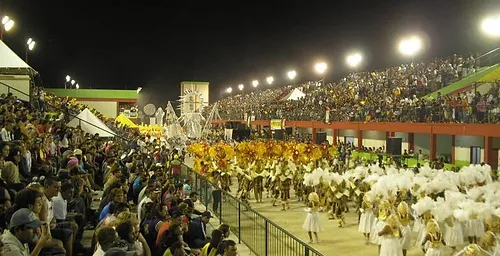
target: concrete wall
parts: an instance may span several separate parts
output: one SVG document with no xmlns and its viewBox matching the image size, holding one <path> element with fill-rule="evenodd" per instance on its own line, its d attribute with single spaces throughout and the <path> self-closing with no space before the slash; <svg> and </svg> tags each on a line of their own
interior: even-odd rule
<svg viewBox="0 0 500 256">
<path fill-rule="evenodd" d="M 112 118 L 116 118 L 118 114 L 118 103 L 114 101 L 77 101 L 79 102 L 94 108 L 101 113 L 107 117 Z"/>
<path fill-rule="evenodd" d="M 7 86 L 0 84 L 0 94 L 6 94 L 11 93 L 19 99 L 24 101 L 28 101 L 30 100 L 28 95 L 30 95 L 30 80 L 29 76 L 25 75 L 0 75 L 0 82 L 1 82 L 7 85 Z M 14 90 L 10 90 L 9 87 L 16 89 Z"/>
</svg>

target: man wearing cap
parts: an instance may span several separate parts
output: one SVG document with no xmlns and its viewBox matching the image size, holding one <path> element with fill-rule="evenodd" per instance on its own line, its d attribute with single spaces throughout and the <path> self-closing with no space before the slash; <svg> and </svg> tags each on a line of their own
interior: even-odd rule
<svg viewBox="0 0 500 256">
<path fill-rule="evenodd" d="M 4 256 L 34 256 L 39 254 L 41 250 L 51 238 L 48 232 L 48 228 L 45 224 L 42 228 L 42 233 L 40 237 L 37 236 L 37 229 L 41 227 L 42 223 L 30 209 L 22 208 L 15 212 L 10 219 L 9 230 L 5 232 L 2 238 L 3 247 L 2 250 Z M 36 246 L 30 254 L 27 244 L 31 243 L 36 243 Z"/>
<path fill-rule="evenodd" d="M 188 232 L 184 234 L 184 239 L 188 244 L 192 248 L 197 248 L 195 249 L 203 248 L 209 241 L 210 243 L 210 239 L 206 234 L 206 226 L 209 222 L 212 217 L 211 213 L 208 211 L 206 211 L 198 218 L 193 219 L 189 225 Z"/>
</svg>

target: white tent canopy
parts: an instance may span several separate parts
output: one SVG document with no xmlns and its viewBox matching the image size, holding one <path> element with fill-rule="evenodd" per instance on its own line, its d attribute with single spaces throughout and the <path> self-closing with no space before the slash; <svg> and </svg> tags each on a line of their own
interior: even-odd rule
<svg viewBox="0 0 500 256">
<path fill-rule="evenodd" d="M 305 93 L 302 92 L 302 91 L 297 88 L 295 88 L 295 89 L 281 99 L 281 101 L 293 100 L 297 100 L 301 98 L 305 97 Z"/>
<path fill-rule="evenodd" d="M 70 121 L 67 125 L 71 127 L 76 127 L 80 125 L 81 128 L 84 132 L 92 134 L 98 133 L 100 137 L 114 137 L 116 134 L 108 127 L 87 108 L 81 112 L 77 117 Z"/>
<path fill-rule="evenodd" d="M 31 67 L 27 64 L 2 41 L 0 39 L 0 68 L 24 69 L 30 69 Z"/>
</svg>

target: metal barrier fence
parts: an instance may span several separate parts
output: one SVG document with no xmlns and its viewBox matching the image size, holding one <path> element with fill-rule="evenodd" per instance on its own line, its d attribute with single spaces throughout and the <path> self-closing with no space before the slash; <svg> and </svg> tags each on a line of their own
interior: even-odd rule
<svg viewBox="0 0 500 256">
<path fill-rule="evenodd" d="M 219 190 L 204 177 L 187 166 L 183 166 L 182 177 L 192 180 L 192 191 L 199 193 L 200 200 L 206 207 L 206 209 L 210 211 L 218 217 L 221 223 L 227 224 L 231 227 L 231 231 L 238 237 L 238 242 L 243 243 L 255 254 L 260 256 L 268 255 L 285 256 L 324 256 L 322 254 L 295 236 L 261 214 L 250 208 L 241 201 L 225 191 Z"/>
</svg>

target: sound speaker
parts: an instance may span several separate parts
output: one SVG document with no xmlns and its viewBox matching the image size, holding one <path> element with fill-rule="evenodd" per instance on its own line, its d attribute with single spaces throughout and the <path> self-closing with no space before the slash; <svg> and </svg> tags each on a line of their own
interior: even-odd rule
<svg viewBox="0 0 500 256">
<path fill-rule="evenodd" d="M 287 127 L 285 128 L 286 130 L 286 134 L 288 135 L 292 135 L 293 133 L 293 128 L 291 127 Z"/>
<path fill-rule="evenodd" d="M 326 141 L 327 141 L 327 136 L 326 132 L 317 132 L 316 135 L 316 144 L 321 144 Z"/>
<path fill-rule="evenodd" d="M 235 129 L 240 130 L 247 130 L 248 127 L 244 124 L 240 122 L 238 123 L 237 124 Z"/>
<path fill-rule="evenodd" d="M 386 153 L 390 155 L 401 155 L 402 153 L 402 138 L 396 138 L 392 137 L 390 138 L 386 138 Z"/>
<path fill-rule="evenodd" d="M 274 134 L 273 138 L 278 141 L 280 141 L 284 139 L 284 135 L 283 130 L 274 130 Z"/>
</svg>

